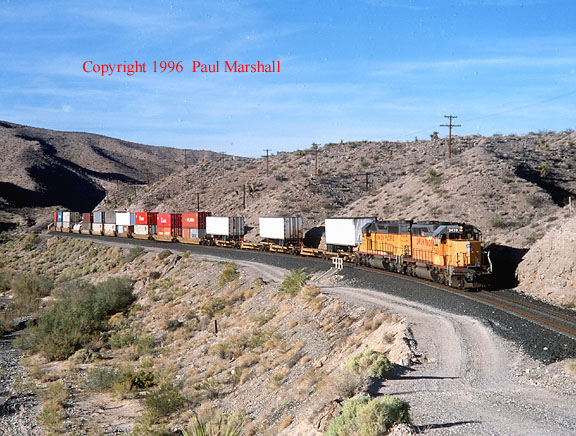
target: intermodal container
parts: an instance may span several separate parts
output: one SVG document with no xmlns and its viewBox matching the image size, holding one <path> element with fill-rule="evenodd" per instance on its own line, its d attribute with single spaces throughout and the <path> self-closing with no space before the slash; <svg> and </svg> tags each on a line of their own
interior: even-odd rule
<svg viewBox="0 0 576 436">
<path fill-rule="evenodd" d="M 260 217 L 259 222 L 260 236 L 265 239 L 282 240 L 299 240 L 303 238 L 303 222 L 302 217 L 296 216 L 281 216 L 279 217 Z"/>
<path fill-rule="evenodd" d="M 70 222 L 70 212 L 63 212 L 62 217 L 62 221 L 68 223 Z"/>
<path fill-rule="evenodd" d="M 101 223 L 92 223 L 92 232 L 95 233 L 102 233 L 104 229 L 104 225 Z"/>
<path fill-rule="evenodd" d="M 157 225 L 160 227 L 165 227 L 182 228 L 182 214 L 162 213 L 158 213 L 157 218 Z"/>
<path fill-rule="evenodd" d="M 83 213 L 82 216 L 82 223 L 86 224 L 88 223 L 92 223 L 93 221 L 93 217 L 92 213 Z"/>
<path fill-rule="evenodd" d="M 354 247 L 360 245 L 363 227 L 377 219 L 374 217 L 343 217 L 341 218 L 327 218 L 325 221 L 325 225 L 326 245 Z"/>
<path fill-rule="evenodd" d="M 62 222 L 63 220 L 63 213 L 62 211 L 58 211 L 57 214 L 57 222 Z"/>
<path fill-rule="evenodd" d="M 104 231 L 112 232 L 116 232 L 117 228 L 117 225 L 115 224 L 105 223 L 103 227 L 104 229 Z"/>
<path fill-rule="evenodd" d="M 134 226 L 122 225 L 117 225 L 117 230 L 118 234 L 125 235 L 129 235 L 133 233 L 134 233 Z"/>
<path fill-rule="evenodd" d="M 135 219 L 135 225 L 144 225 L 148 226 L 157 224 L 157 215 L 159 215 L 155 212 L 136 212 Z"/>
<path fill-rule="evenodd" d="M 138 235 L 151 235 L 156 234 L 157 230 L 155 225 L 138 225 L 138 224 L 134 226 L 134 233 Z"/>
<path fill-rule="evenodd" d="M 112 211 L 108 211 L 104 212 L 104 219 L 103 223 L 106 224 L 116 224 L 116 212 Z"/>
<path fill-rule="evenodd" d="M 100 211 L 95 211 L 97 212 L 93 212 L 92 215 L 93 223 L 102 224 L 104 224 L 105 213 Z"/>
<path fill-rule="evenodd" d="M 244 236 L 244 217 L 220 217 L 208 216 L 206 219 L 206 233 L 211 235 L 220 236 Z"/>
<path fill-rule="evenodd" d="M 55 223 L 58 222 L 58 211 L 55 211 L 54 214 L 54 218 L 53 220 Z"/>
<path fill-rule="evenodd" d="M 128 226 L 134 226 L 135 224 L 135 214 L 131 212 L 116 212 L 116 223 L 117 225 Z"/>
<path fill-rule="evenodd" d="M 196 238 L 202 238 L 206 236 L 206 229 L 200 229 L 183 227 L 182 232 L 182 237 L 191 239 Z"/>
<path fill-rule="evenodd" d="M 209 212 L 182 212 L 182 227 L 186 228 L 205 229 L 206 227 L 206 217 L 212 214 Z"/>
<path fill-rule="evenodd" d="M 182 227 L 157 226 L 157 232 L 156 234 L 160 236 L 182 236 Z"/>
</svg>

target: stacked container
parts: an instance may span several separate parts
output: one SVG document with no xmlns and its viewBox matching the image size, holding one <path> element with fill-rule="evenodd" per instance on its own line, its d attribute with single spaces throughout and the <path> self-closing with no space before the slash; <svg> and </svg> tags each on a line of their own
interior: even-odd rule
<svg viewBox="0 0 576 436">
<path fill-rule="evenodd" d="M 360 245 L 361 241 L 363 227 L 377 219 L 374 217 L 344 217 L 340 218 L 329 218 L 325 220 L 325 228 L 326 242 L 328 251 L 334 251 L 339 249 L 343 249 L 346 251 L 350 251 Z"/>
<path fill-rule="evenodd" d="M 289 241 L 293 242 L 302 240 L 303 236 L 303 222 L 302 217 L 279 216 L 281 217 L 259 217 L 259 223 L 260 235 L 262 238 L 281 242 L 285 242 Z"/>
<path fill-rule="evenodd" d="M 139 235 L 151 235 L 156 234 L 157 230 L 157 212 L 136 212 L 135 217 L 134 234 Z"/>
<path fill-rule="evenodd" d="M 110 211 L 106 211 L 108 212 L 104 212 L 104 234 L 110 236 L 116 236 L 117 227 L 116 222 L 116 212 Z"/>
<path fill-rule="evenodd" d="M 220 217 L 206 216 L 206 234 L 214 236 L 223 237 L 230 239 L 237 239 L 245 235 L 244 228 L 244 217 Z"/>
<path fill-rule="evenodd" d="M 62 227 L 65 229 L 71 229 L 74 225 L 80 221 L 80 214 L 77 212 L 63 212 L 62 215 Z"/>
<path fill-rule="evenodd" d="M 100 211 L 97 211 L 92 213 L 92 234 L 100 235 L 103 234 L 104 230 L 104 223 L 105 213 Z"/>
<path fill-rule="evenodd" d="M 203 238 L 206 234 L 206 218 L 212 214 L 209 212 L 182 212 L 182 237 L 187 239 L 198 238 Z"/>
<path fill-rule="evenodd" d="M 81 228 L 81 232 L 89 234 L 92 228 L 93 217 L 92 213 L 83 213 L 82 215 Z"/>
<path fill-rule="evenodd" d="M 135 213 L 131 212 L 116 212 L 116 218 L 117 232 L 119 236 L 127 236 L 131 235 L 134 231 L 135 221 Z"/>
<path fill-rule="evenodd" d="M 182 214 L 158 213 L 157 218 L 157 236 L 171 237 L 182 236 Z"/>
<path fill-rule="evenodd" d="M 63 212 L 61 211 L 56 211 L 55 214 L 55 225 L 56 229 L 62 229 L 63 223 Z"/>
</svg>

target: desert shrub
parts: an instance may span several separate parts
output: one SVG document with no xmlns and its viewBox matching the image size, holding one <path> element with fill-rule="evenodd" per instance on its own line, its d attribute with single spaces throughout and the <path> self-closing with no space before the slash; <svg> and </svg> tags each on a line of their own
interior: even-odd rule
<svg viewBox="0 0 576 436">
<path fill-rule="evenodd" d="M 221 342 L 216 345 L 215 350 L 217 355 L 222 359 L 226 360 L 230 360 L 234 355 L 234 354 L 229 344 L 225 342 Z"/>
<path fill-rule="evenodd" d="M 164 326 L 167 331 L 174 331 L 181 327 L 183 324 L 182 322 L 176 319 L 169 319 L 164 321 Z"/>
<path fill-rule="evenodd" d="M 373 377 L 382 378 L 386 377 L 391 368 L 391 364 L 385 354 L 374 350 L 367 350 L 353 356 L 347 361 L 346 366 L 347 369 L 352 372 L 361 375 L 369 375 Z"/>
<path fill-rule="evenodd" d="M 162 250 L 157 256 L 157 257 L 159 260 L 163 260 L 169 257 L 172 253 L 170 250 Z"/>
<path fill-rule="evenodd" d="M 15 292 L 16 296 L 25 299 L 31 299 L 44 297 L 50 294 L 50 292 L 54 287 L 54 282 L 48 277 L 42 274 L 32 273 L 19 273 L 14 276 L 11 283 L 11 287 Z"/>
<path fill-rule="evenodd" d="M 145 252 L 144 248 L 140 247 L 132 247 L 124 257 L 123 259 L 125 263 L 129 263 L 136 259 L 137 258 L 143 255 Z"/>
<path fill-rule="evenodd" d="M 549 176 L 551 172 L 551 167 L 549 163 L 545 162 L 542 162 L 540 166 L 540 176 L 543 178 L 545 178 Z"/>
<path fill-rule="evenodd" d="M 212 318 L 212 317 L 221 312 L 225 309 L 226 303 L 224 299 L 216 297 L 218 298 L 212 298 L 201 308 L 201 312 L 207 315 Z"/>
<path fill-rule="evenodd" d="M 66 413 L 64 409 L 64 405 L 68 397 L 69 392 L 62 382 L 52 382 L 46 387 L 47 388 L 39 393 L 43 401 L 42 409 L 38 416 L 38 421 L 48 429 L 57 431 L 62 429 L 64 419 L 66 418 Z"/>
<path fill-rule="evenodd" d="M 7 271 L 3 270 L 0 270 L 0 292 L 4 292 L 9 290 L 10 288 L 10 276 Z"/>
<path fill-rule="evenodd" d="M 37 234 L 29 234 L 23 239 L 22 244 L 22 248 L 25 250 L 32 250 L 40 241 L 40 239 Z"/>
<path fill-rule="evenodd" d="M 398 398 L 393 396 L 384 396 L 377 399 L 371 399 L 368 397 L 362 397 L 345 400 L 343 406 L 341 414 L 330 421 L 325 429 L 324 436 L 380 436 L 387 433 L 396 423 L 410 423 L 409 404 Z"/>
<path fill-rule="evenodd" d="M 212 417 L 205 420 L 201 419 L 196 415 L 188 430 L 182 430 L 182 436 L 243 436 L 243 431 L 241 423 L 237 422 L 229 417 Z"/>
<path fill-rule="evenodd" d="M 225 264 L 225 268 L 222 272 L 219 277 L 219 286 L 222 286 L 234 280 L 238 277 L 239 273 L 237 269 L 237 264 L 234 262 L 228 262 Z"/>
<path fill-rule="evenodd" d="M 164 383 L 159 388 L 147 393 L 143 400 L 143 404 L 150 418 L 155 421 L 168 416 L 182 408 L 185 403 L 185 399 L 179 387 L 171 383 Z"/>
<path fill-rule="evenodd" d="M 98 392 L 109 391 L 115 383 L 123 382 L 124 376 L 117 368 L 110 368 L 104 367 L 102 368 L 95 368 L 88 371 L 85 385 L 88 390 Z"/>
<path fill-rule="evenodd" d="M 189 258 L 191 254 L 190 250 L 186 250 L 183 254 L 182 258 L 184 259 L 188 259 Z"/>
<path fill-rule="evenodd" d="M 156 339 L 152 336 L 146 335 L 140 337 L 136 339 L 135 344 L 137 349 L 140 354 L 149 354 L 153 352 L 156 347 Z"/>
<path fill-rule="evenodd" d="M 541 207 L 542 206 L 544 202 L 544 198 L 538 195 L 530 195 L 525 197 L 528 204 L 535 208 Z"/>
<path fill-rule="evenodd" d="M 75 351 L 88 345 L 100 331 L 105 331 L 108 327 L 107 321 L 110 315 L 127 309 L 134 300 L 132 292 L 132 280 L 128 278 L 113 277 L 104 282 L 95 285 L 85 282 L 72 284 L 62 290 L 58 300 L 42 314 L 36 326 L 28 327 L 18 342 L 20 346 L 30 351 L 40 353 L 50 360 L 64 359 L 72 355 Z"/>
<path fill-rule="evenodd" d="M 135 342 L 135 338 L 133 334 L 129 333 L 125 333 L 115 332 L 110 337 L 109 342 L 111 349 L 118 349 L 126 347 L 133 344 Z"/>
<path fill-rule="evenodd" d="M 439 182 L 441 177 L 438 173 L 434 168 L 430 168 L 427 175 L 427 181 L 432 183 Z"/>
<path fill-rule="evenodd" d="M 280 293 L 281 292 L 287 293 L 293 296 L 297 294 L 302 288 L 306 282 L 308 278 L 306 274 L 302 270 L 296 269 L 292 269 L 290 273 L 286 275 L 279 289 Z"/>
</svg>

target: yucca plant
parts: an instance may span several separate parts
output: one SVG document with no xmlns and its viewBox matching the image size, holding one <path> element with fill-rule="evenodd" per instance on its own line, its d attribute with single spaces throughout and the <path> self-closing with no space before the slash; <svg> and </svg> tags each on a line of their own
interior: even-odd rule
<svg viewBox="0 0 576 436">
<path fill-rule="evenodd" d="M 182 436 L 242 436 L 243 432 L 241 425 L 232 421 L 227 421 L 221 416 L 217 421 L 207 420 L 206 421 L 202 420 L 197 416 L 195 416 L 194 421 L 189 430 L 182 430 Z"/>
</svg>

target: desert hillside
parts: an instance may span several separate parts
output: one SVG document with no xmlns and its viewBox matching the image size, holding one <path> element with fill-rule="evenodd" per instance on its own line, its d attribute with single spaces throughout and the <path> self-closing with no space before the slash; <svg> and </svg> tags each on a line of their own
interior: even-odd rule
<svg viewBox="0 0 576 436">
<path fill-rule="evenodd" d="M 45 222 L 52 208 L 61 207 L 78 210 L 90 210 L 106 197 L 108 191 L 117 187 L 119 183 L 137 185 L 155 181 L 166 174 L 184 168 L 184 151 L 179 149 L 144 145 L 88 133 L 56 131 L 25 126 L 7 122 L 0 122 L 0 168 L 0 220 L 5 228 L 15 223 L 33 225 L 36 221 Z M 215 157 L 216 153 L 204 151 L 189 150 L 186 157 L 188 162 L 192 163 Z"/>
<path fill-rule="evenodd" d="M 401 365 L 410 364 L 413 354 L 408 330 L 402 318 L 379 307 L 369 310 L 322 294 L 312 281 L 314 277 L 298 271 L 286 275 L 284 270 L 249 264 L 224 263 L 158 250 L 146 252 L 141 248 L 108 247 L 81 240 L 29 237 L 0 245 L 0 287 L 12 301 L 11 307 L 25 313 L 38 308 L 23 294 L 46 295 L 37 327 L 29 327 L 19 342 L 31 354 L 25 360 L 27 376 L 8 390 L 12 398 L 25 397 L 26 405 L 21 423 L 34 422 L 34 415 L 46 434 L 167 435 L 193 426 L 196 417 L 217 422 L 220 417 L 240 424 L 244 435 L 321 435 L 328 422 L 340 413 L 342 401 L 359 392 L 366 394 L 369 387 L 387 374 L 365 377 L 365 367 L 345 365 L 353 356 L 369 351 Z M 73 321 L 87 318 L 86 310 L 102 291 L 106 302 L 116 301 L 115 309 L 99 322 Z M 31 404 L 31 385 L 38 394 L 40 405 Z M 119 310 L 119 300 L 133 292 L 134 296 Z M 387 360 L 381 360 L 383 370 L 389 368 Z"/>
</svg>

